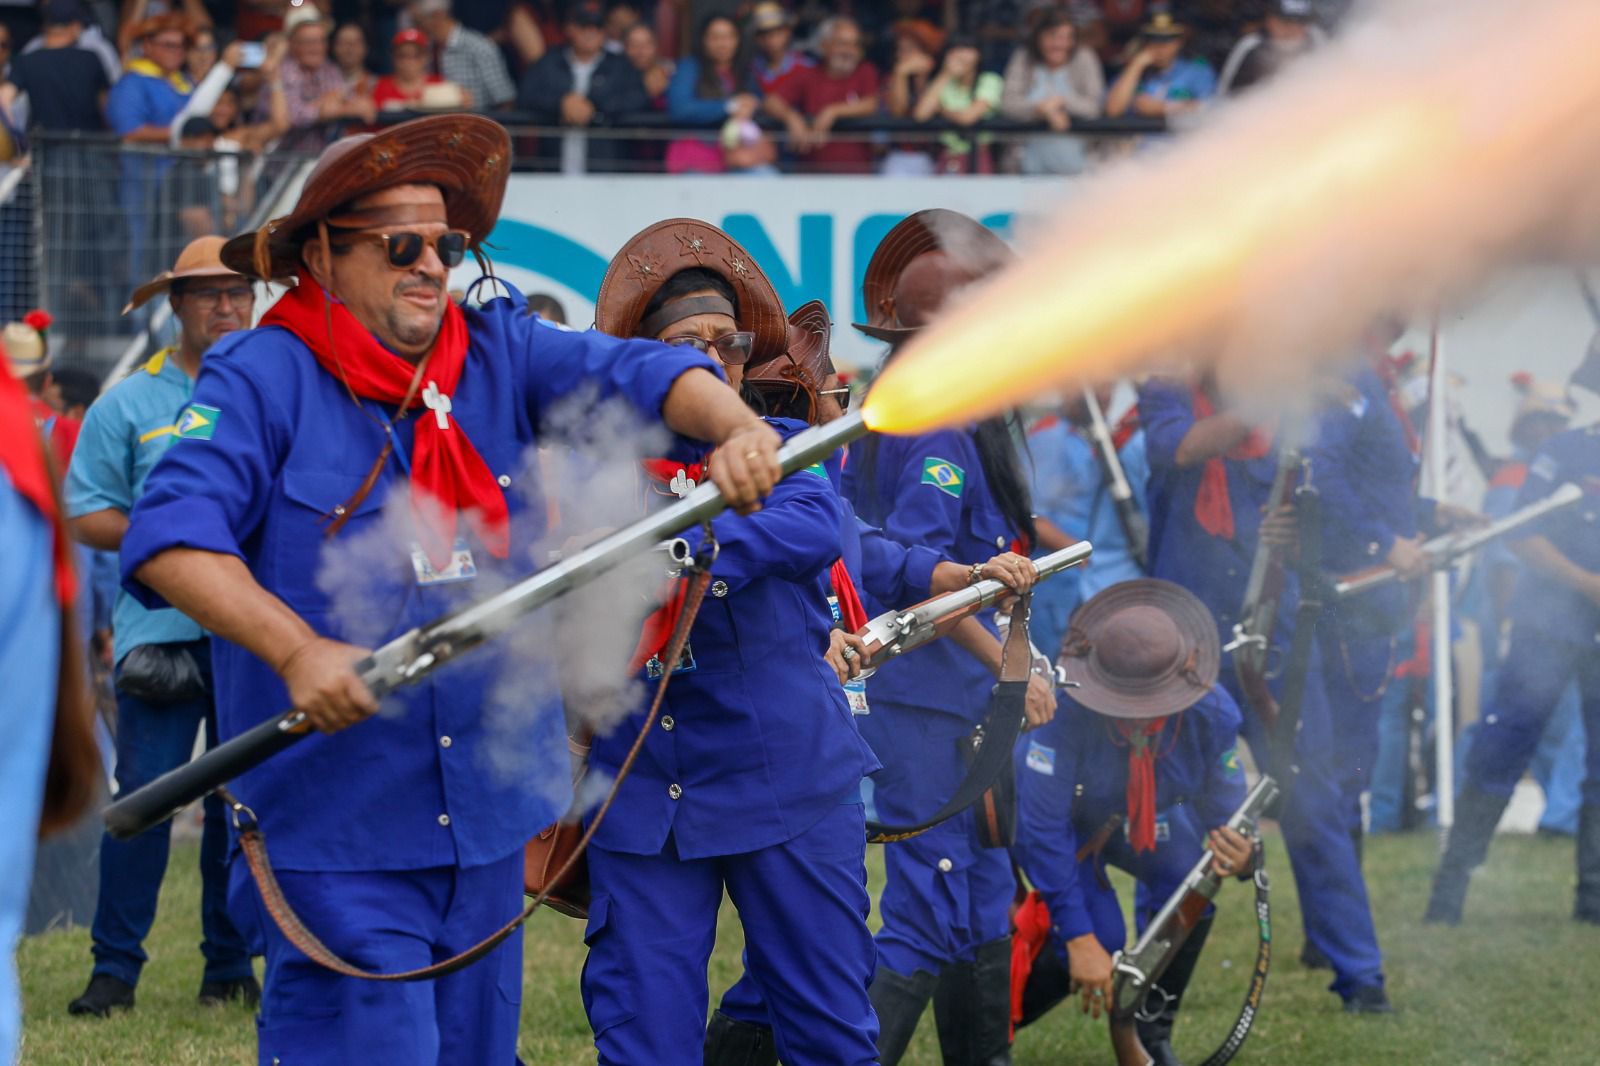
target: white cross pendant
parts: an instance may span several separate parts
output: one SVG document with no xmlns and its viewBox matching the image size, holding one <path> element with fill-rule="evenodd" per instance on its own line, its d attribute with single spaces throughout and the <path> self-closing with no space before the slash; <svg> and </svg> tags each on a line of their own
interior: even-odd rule
<svg viewBox="0 0 1600 1066">
<path fill-rule="evenodd" d="M 441 393 L 434 381 L 430 380 L 421 395 L 424 405 L 434 412 L 439 430 L 449 429 L 449 422 L 448 416 L 452 409 L 452 402 L 449 396 Z"/>
</svg>

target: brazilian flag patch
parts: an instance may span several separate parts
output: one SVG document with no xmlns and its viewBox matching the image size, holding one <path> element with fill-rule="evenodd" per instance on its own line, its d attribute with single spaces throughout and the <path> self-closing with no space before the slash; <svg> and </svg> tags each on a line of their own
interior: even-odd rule
<svg viewBox="0 0 1600 1066">
<path fill-rule="evenodd" d="M 195 403 L 185 408 L 178 418 L 176 425 L 176 436 L 180 439 L 209 440 L 213 437 L 217 423 L 220 417 L 220 409 L 211 406 Z"/>
<path fill-rule="evenodd" d="M 921 483 L 932 485 L 951 496 L 959 498 L 962 494 L 964 487 L 964 470 L 959 466 L 947 460 L 935 457 L 928 457 L 924 461 Z"/>
<path fill-rule="evenodd" d="M 817 476 L 825 480 L 829 480 L 827 472 L 823 464 L 819 462 L 803 468 L 803 472 Z"/>
<path fill-rule="evenodd" d="M 1241 767 L 1238 757 L 1236 748 L 1230 748 L 1222 754 L 1219 761 L 1221 768 L 1226 774 L 1235 775 L 1241 773 Z"/>
</svg>

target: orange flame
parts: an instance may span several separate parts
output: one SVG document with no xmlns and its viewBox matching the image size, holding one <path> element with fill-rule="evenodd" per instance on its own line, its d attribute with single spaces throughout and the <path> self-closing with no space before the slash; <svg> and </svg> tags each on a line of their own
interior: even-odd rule
<svg viewBox="0 0 1600 1066">
<path fill-rule="evenodd" d="M 1277 374 L 1349 343 L 1375 313 L 1432 302 L 1512 258 L 1576 242 L 1600 213 L 1586 185 L 1597 171 L 1600 125 L 1592 102 L 1600 98 L 1600 65 L 1592 61 L 1593 42 L 1600 37 L 1600 2 L 1523 6 L 1513 21 L 1488 0 L 1412 6 L 1410 24 L 1369 25 L 1247 101 L 1232 104 L 1210 125 L 1159 158 L 1111 168 L 1083 185 L 1046 241 L 970 299 L 961 301 L 887 367 L 864 404 L 864 420 L 875 430 L 910 433 L 1002 411 L 1053 387 L 1112 377 L 1158 357 L 1181 353 Z M 1485 70 L 1523 70 L 1515 90 Z"/>
</svg>

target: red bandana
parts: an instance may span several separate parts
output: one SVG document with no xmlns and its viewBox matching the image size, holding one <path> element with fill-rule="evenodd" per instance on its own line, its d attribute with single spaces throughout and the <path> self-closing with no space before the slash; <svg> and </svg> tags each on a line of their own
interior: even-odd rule
<svg viewBox="0 0 1600 1066">
<path fill-rule="evenodd" d="M 1155 826 L 1157 807 L 1155 761 L 1158 755 L 1156 750 L 1166 717 L 1143 721 L 1117 721 L 1117 733 L 1129 748 L 1128 767 L 1129 771 L 1126 791 L 1128 836 L 1135 854 L 1156 850 Z"/>
<path fill-rule="evenodd" d="M 57 599 L 64 606 L 71 605 L 75 596 L 75 583 L 70 556 L 70 549 L 61 520 L 54 487 L 43 444 L 27 395 L 19 382 L 7 373 L 0 373 L 0 462 L 17 493 L 32 504 L 53 527 L 54 582 Z"/>
<path fill-rule="evenodd" d="M 671 581 L 662 604 L 645 619 L 640 638 L 630 662 L 629 673 L 635 673 L 663 651 L 670 640 L 686 601 L 688 582 L 680 578 Z M 681 477 L 687 480 L 682 485 L 686 492 L 688 480 L 698 486 L 704 479 L 705 463 L 685 463 L 662 459 L 642 460 L 642 466 L 655 491 L 664 495 L 680 495 L 673 483 Z"/>
<path fill-rule="evenodd" d="M 459 518 L 464 514 L 491 555 L 504 559 L 509 553 L 509 520 L 506 500 L 494 476 L 457 421 L 446 412 L 444 427 L 431 409 L 416 420 L 411 466 L 413 509 L 424 551 L 437 568 L 449 564 Z M 360 397 L 395 406 L 404 401 L 417 368 L 382 346 L 342 303 L 332 301 L 304 269 L 297 284 L 265 314 L 260 324 L 284 326 L 307 344 L 321 366 Z M 465 318 L 453 301 L 447 301 L 442 327 L 426 362 L 423 393 L 453 396 L 464 366 L 468 342 Z M 411 399 L 410 409 L 425 406 L 421 392 Z M 437 506 L 424 505 L 423 497 Z"/>
<path fill-rule="evenodd" d="M 841 558 L 834 562 L 830 572 L 832 588 L 838 603 L 841 623 L 846 632 L 855 633 L 865 626 L 869 620 L 854 582 Z"/>
<path fill-rule="evenodd" d="M 1225 460 L 1249 460 L 1262 458 L 1270 452 L 1271 438 L 1260 430 L 1253 430 L 1246 438 L 1222 456 L 1210 459 L 1203 465 L 1200 484 L 1195 501 L 1195 516 L 1202 529 L 1213 536 L 1231 540 L 1235 535 L 1235 525 L 1228 488 L 1228 480 Z M 1213 404 L 1203 390 L 1196 388 L 1192 394 L 1192 412 L 1197 421 L 1210 417 L 1215 413 Z"/>
<path fill-rule="evenodd" d="M 1036 961 L 1047 945 L 1053 923 L 1048 907 L 1039 891 L 1029 891 L 1023 902 L 1015 908 L 1013 915 L 1013 932 L 1011 967 L 1011 1020 L 1012 1028 L 1023 1019 L 1024 991 Z"/>
</svg>

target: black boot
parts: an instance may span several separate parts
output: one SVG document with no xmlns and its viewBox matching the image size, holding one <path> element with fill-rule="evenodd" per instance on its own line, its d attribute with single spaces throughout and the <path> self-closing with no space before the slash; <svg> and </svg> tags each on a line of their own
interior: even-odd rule
<svg viewBox="0 0 1600 1066">
<path fill-rule="evenodd" d="M 1573 916 L 1576 920 L 1600 925 L 1600 806 L 1584 805 L 1580 810 L 1576 852 L 1578 883 Z"/>
<path fill-rule="evenodd" d="M 220 981 L 212 980 L 203 981 L 196 999 L 200 1005 L 210 1007 L 221 1006 L 232 1001 L 237 1001 L 246 1007 L 254 1009 L 259 1007 L 261 995 L 260 985 L 254 976 Z"/>
<path fill-rule="evenodd" d="M 1184 992 L 1192 976 L 1213 923 L 1213 916 L 1207 915 L 1198 922 L 1160 979 L 1155 983 L 1146 1001 L 1146 1006 L 1158 1010 L 1153 1020 L 1136 1022 L 1139 1038 L 1156 1066 L 1182 1066 L 1171 1046 L 1171 1035 Z"/>
<path fill-rule="evenodd" d="M 1510 797 L 1488 793 L 1469 783 L 1463 787 L 1455 805 L 1455 820 L 1449 831 L 1446 847 L 1436 872 L 1424 922 L 1453 925 L 1460 924 L 1471 871 L 1483 862 L 1496 827 Z"/>
<path fill-rule="evenodd" d="M 1010 977 L 1011 939 L 1007 937 L 986 943 L 976 948 L 975 961 L 947 966 L 941 974 L 933 999 L 936 1023 L 944 1066 L 1010 1066 Z"/>
<path fill-rule="evenodd" d="M 1073 990 L 1068 965 L 1052 943 L 1046 945 L 1035 960 L 1024 988 L 1022 1003 L 1022 1017 L 1017 1024 L 1019 1028 L 1029 1025 L 1069 996 Z"/>
<path fill-rule="evenodd" d="M 735 1019 L 716 1009 L 713 1014 L 706 1030 L 704 1049 L 704 1066 L 777 1066 L 778 1060 L 773 1031 L 769 1026 Z"/>
<path fill-rule="evenodd" d="M 68 1005 L 69 1014 L 108 1017 L 113 1010 L 131 1010 L 135 1004 L 134 987 L 115 977 L 104 973 L 92 975 L 85 991 Z"/>
<path fill-rule="evenodd" d="M 921 1016 L 936 988 L 938 979 L 933 973 L 918 969 L 909 977 L 885 968 L 880 964 L 869 990 L 869 997 L 877 1015 L 880 1029 L 877 1047 L 881 1066 L 897 1066 L 915 1032 Z"/>
</svg>

